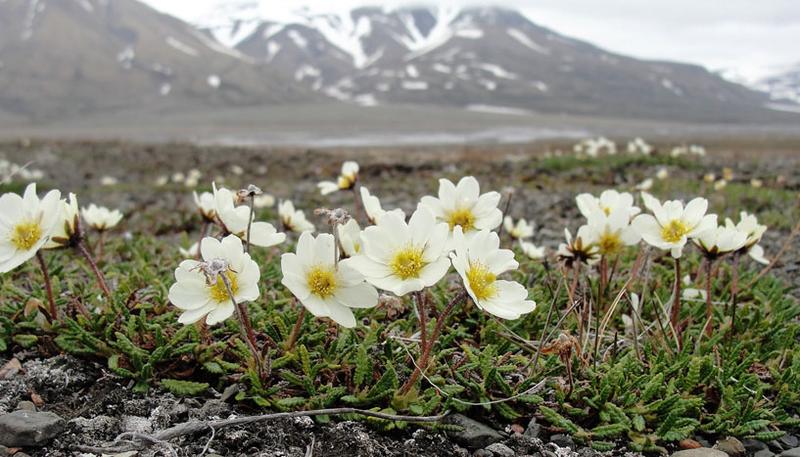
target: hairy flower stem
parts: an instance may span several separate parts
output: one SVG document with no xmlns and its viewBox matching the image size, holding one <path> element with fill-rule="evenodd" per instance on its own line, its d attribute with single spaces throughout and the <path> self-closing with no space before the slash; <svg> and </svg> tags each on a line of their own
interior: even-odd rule
<svg viewBox="0 0 800 457">
<path fill-rule="evenodd" d="M 416 304 L 419 317 L 420 335 L 420 342 L 421 350 L 424 351 L 427 347 L 428 344 L 427 339 L 427 310 L 426 310 L 422 291 L 418 291 L 413 294 L 413 298 Z"/>
<path fill-rule="evenodd" d="M 354 203 L 356 220 L 369 222 L 366 213 L 361 197 L 360 190 L 360 183 L 357 178 L 352 188 L 352 191 L 354 195 Z"/>
<path fill-rule="evenodd" d="M 247 228 L 246 235 L 246 241 L 245 252 L 249 254 L 250 247 L 251 231 L 252 222 L 254 218 L 254 210 L 255 212 L 254 202 L 255 194 L 250 192 L 248 201 L 250 212 L 249 210 L 249 215 Z"/>
<path fill-rule="evenodd" d="M 504 206 L 503 213 L 504 216 L 508 214 L 510 207 L 513 195 L 513 192 L 508 192 L 507 195 L 506 201 Z M 501 223 L 498 229 L 498 238 L 502 239 L 502 237 L 504 230 L 504 223 Z"/>
<path fill-rule="evenodd" d="M 681 312 L 681 267 L 679 258 L 675 258 L 674 261 L 675 278 L 673 303 L 670 315 L 670 323 L 678 341 L 679 348 L 680 350 L 681 338 L 680 331 L 678 327 L 678 323 Z"/>
<path fill-rule="evenodd" d="M 103 274 L 99 269 L 95 261 L 90 253 L 87 248 L 84 242 L 81 239 L 76 245 L 76 247 L 81 254 L 86 260 L 93 272 L 96 278 L 98 284 L 110 302 L 111 299 L 111 293 L 108 287 Z"/>
<path fill-rule="evenodd" d="M 331 231 L 334 238 L 334 267 L 338 272 L 338 265 L 341 254 L 340 253 L 340 238 L 339 234 L 338 225 L 335 221 L 331 225 Z"/>
<path fill-rule="evenodd" d="M 450 301 L 437 317 L 436 324 L 431 334 L 426 348 L 422 349 L 421 355 L 411 376 L 401 388 L 398 393 L 401 395 L 407 394 L 416 383 L 422 372 L 428 365 L 432 349 L 435 345 L 439 337 L 446 318 L 453 309 L 457 305 L 465 300 L 467 295 L 465 291 L 461 291 L 454 297 Z"/>
<path fill-rule="evenodd" d="M 218 276 L 225 284 L 228 295 L 236 310 L 236 315 L 240 323 L 240 332 L 242 338 L 248 346 L 254 358 L 259 376 L 260 378 L 263 373 L 262 365 L 253 330 L 245 306 L 236 301 L 231 286 L 230 281 L 226 274 L 219 274 Z"/>
<path fill-rule="evenodd" d="M 45 288 L 48 300 L 50 317 L 51 322 L 59 320 L 58 311 L 55 302 L 53 294 L 50 275 L 42 252 L 39 250 L 36 255 L 38 261 L 44 278 Z"/>
<path fill-rule="evenodd" d="M 534 373 L 537 368 L 538 362 L 543 346 L 544 346 L 548 328 L 554 311 L 556 302 L 560 294 L 564 281 L 559 281 L 558 286 L 555 292 L 552 297 L 552 300 L 550 306 L 542 332 L 536 352 L 534 357 L 529 365 L 533 365 Z"/>
<path fill-rule="evenodd" d="M 103 262 L 104 253 L 105 249 L 104 249 L 106 234 L 106 230 L 99 231 L 97 251 L 96 257 L 98 262 Z"/>
<path fill-rule="evenodd" d="M 568 291 L 568 297 L 570 301 L 570 306 L 574 305 L 575 301 L 575 293 L 578 285 L 580 274 L 580 262 L 575 262 L 573 269 L 573 280 L 570 287 Z"/>
<path fill-rule="evenodd" d="M 201 228 L 200 235 L 197 246 L 197 253 L 195 257 L 200 260 L 202 256 L 201 252 L 202 242 L 205 237 L 206 237 L 208 230 L 210 226 L 210 222 L 205 219 Z"/>
<path fill-rule="evenodd" d="M 711 259 L 706 259 L 705 266 L 706 272 L 706 322 L 705 335 L 709 338 L 712 334 L 712 327 L 713 311 L 711 294 L 712 290 L 712 263 Z"/>
<path fill-rule="evenodd" d="M 732 268 L 731 295 L 731 325 L 729 334 L 729 338 L 732 338 L 736 332 L 736 316 L 738 293 L 739 271 L 739 266 L 740 252 L 733 253 Z"/>
<path fill-rule="evenodd" d="M 290 352 L 294 347 L 299 336 L 306 313 L 306 308 L 302 305 L 297 318 L 297 319 L 293 327 L 288 341 L 285 348 L 286 352 Z"/>
</svg>

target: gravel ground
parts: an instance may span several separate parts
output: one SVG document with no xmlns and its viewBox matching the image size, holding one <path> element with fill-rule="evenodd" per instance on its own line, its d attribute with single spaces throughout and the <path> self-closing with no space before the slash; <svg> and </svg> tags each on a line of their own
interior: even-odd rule
<svg viewBox="0 0 800 457">
<path fill-rule="evenodd" d="M 253 149 L 119 143 L 9 143 L 0 145 L 0 156 L 19 163 L 30 163 L 46 173 L 45 185 L 79 193 L 82 203 L 91 201 L 120 207 L 127 215 L 125 230 L 134 235 L 154 231 L 162 236 L 178 239 L 186 228 L 185 218 L 194 211 L 187 189 L 178 183 L 159 188 L 152 186 L 157 177 L 197 168 L 203 172 L 202 184 L 224 176 L 226 186 L 237 187 L 252 182 L 278 197 L 303 202 L 306 209 L 347 204 L 351 196 L 340 193 L 324 199 L 316 192 L 315 182 L 334 177 L 343 158 L 356 158 L 362 165 L 362 181 L 389 207 L 399 206 L 410 211 L 420 195 L 436 192 L 437 178 L 474 174 L 485 188 L 501 190 L 511 186 L 517 189 L 510 208 L 511 214 L 535 219 L 538 226 L 535 241 L 554 248 L 561 239 L 563 227 L 578 220 L 573 196 L 582 191 L 596 192 L 606 187 L 631 188 L 643 178 L 654 175 L 659 166 L 637 166 L 597 172 L 580 167 L 559 171 L 541 167 L 532 157 L 569 146 L 561 143 L 490 147 L 388 148 L 351 150 Z M 29 455 L 52 456 L 80 455 L 75 446 L 107 444 L 123 431 L 137 429 L 147 434 L 187 420 L 213 417 L 226 418 L 255 413 L 211 395 L 204 398 L 180 399 L 159 390 L 146 395 L 136 394 L 101 367 L 64 356 L 41 360 L 34 354 L 13 354 L 23 364 L 20 372 L 0 380 L 0 414 L 37 407 L 60 415 L 66 422 L 66 430 L 44 448 L 25 450 Z M 227 428 L 205 432 L 172 441 L 170 446 L 159 444 L 138 455 L 323 456 L 482 456 L 527 455 L 542 457 L 595 454 L 589 448 L 569 447 L 569 439 L 537 432 L 538 426 L 500 430 L 502 436 L 493 447 L 415 427 L 389 433 L 379 432 L 360 422 L 335 422 L 323 425 L 302 418 Z M 669 169 L 673 177 L 698 179 L 707 171 L 719 172 L 722 166 L 731 166 L 740 182 L 755 177 L 771 182 L 782 176 L 780 187 L 795 192 L 800 188 L 800 145 L 781 144 L 771 148 L 760 144 L 719 143 L 693 170 Z M 796 238 L 773 270 L 794 287 L 792 294 L 800 290 L 800 243 Z M 769 256 L 784 246 L 789 230 L 785 227 L 767 232 L 763 244 Z M 102 176 L 112 176 L 120 182 L 112 186 L 100 186 Z M 674 189 L 674 197 L 689 197 L 680 189 Z M 245 169 L 241 175 L 231 170 L 234 164 Z M 11 355 L 0 361 L 2 367 Z"/>
</svg>

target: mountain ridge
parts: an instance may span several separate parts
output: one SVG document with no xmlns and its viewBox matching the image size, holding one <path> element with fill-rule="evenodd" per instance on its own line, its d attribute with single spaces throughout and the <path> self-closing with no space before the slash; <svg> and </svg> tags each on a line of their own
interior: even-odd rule
<svg viewBox="0 0 800 457">
<path fill-rule="evenodd" d="M 536 113 L 715 122 L 795 122 L 797 115 L 768 109 L 768 96 L 729 82 L 697 65 L 640 60 L 614 53 L 543 27 L 514 9 L 495 7 L 405 7 L 401 8 L 361 7 L 329 15 L 305 9 L 284 21 L 265 20 L 254 12 L 258 1 L 233 2 L 210 23 L 199 27 L 162 13 L 137 0 L 1 0 L 0 5 L 0 109 L 13 119 L 25 118 L 38 122 L 67 117 L 140 110 L 150 113 L 206 110 L 313 103 L 346 103 L 364 106 L 387 105 L 428 105 L 511 113 Z"/>
</svg>

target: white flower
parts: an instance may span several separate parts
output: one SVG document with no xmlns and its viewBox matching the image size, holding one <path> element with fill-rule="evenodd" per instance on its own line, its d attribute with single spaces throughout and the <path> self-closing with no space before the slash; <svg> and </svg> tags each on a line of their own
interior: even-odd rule
<svg viewBox="0 0 800 457">
<path fill-rule="evenodd" d="M 700 233 L 694 240 L 695 243 L 707 257 L 715 258 L 731 252 L 737 251 L 745 246 L 747 239 L 746 233 L 741 232 L 734 227 L 716 226 Z"/>
<path fill-rule="evenodd" d="M 756 188 L 760 188 L 763 186 L 763 182 L 761 179 L 753 178 L 750 181 L 751 187 Z"/>
<path fill-rule="evenodd" d="M 715 182 L 716 178 L 715 174 L 710 172 L 708 173 L 706 173 L 703 178 L 706 183 L 711 183 Z"/>
<path fill-rule="evenodd" d="M 682 293 L 682 298 L 687 301 L 694 300 L 700 300 L 705 301 L 707 297 L 705 290 L 693 288 L 685 288 Z"/>
<path fill-rule="evenodd" d="M 182 248 L 184 247 L 179 247 L 179 252 L 183 258 L 196 258 L 199 254 L 199 243 L 195 242 L 187 249 Z"/>
<path fill-rule="evenodd" d="M 646 191 L 651 189 L 652 187 L 654 182 L 652 178 L 647 178 L 635 186 L 636 189 L 642 191 Z"/>
<path fill-rule="evenodd" d="M 734 178 L 734 173 L 732 168 L 728 167 L 724 167 L 722 171 L 722 175 L 724 180 L 728 181 L 732 181 Z"/>
<path fill-rule="evenodd" d="M 234 201 L 236 197 L 233 192 L 225 188 L 218 188 L 212 183 L 215 199 L 215 205 L 217 217 L 224 227 L 227 232 L 237 236 L 245 241 L 247 237 L 248 222 L 250 219 L 250 208 L 247 206 L 235 206 Z M 250 243 L 255 246 L 268 247 L 282 243 L 287 236 L 283 233 L 278 233 L 274 226 L 267 222 L 259 221 L 251 222 L 250 233 Z"/>
<path fill-rule="evenodd" d="M 430 210 L 438 222 L 445 222 L 449 227 L 451 237 L 455 227 L 460 226 L 464 235 L 468 237 L 481 230 L 492 230 L 498 227 L 502 222 L 503 215 L 498 206 L 501 196 L 498 192 L 493 191 L 481 194 L 478 181 L 472 176 L 462 177 L 457 185 L 446 179 L 441 179 L 437 198 L 430 196 L 426 196 L 421 199 L 421 204 Z"/>
<path fill-rule="evenodd" d="M 568 267 L 572 267 L 575 262 L 591 265 L 597 263 L 600 259 L 599 249 L 596 243 L 595 234 L 588 225 L 582 225 L 579 229 L 574 240 L 570 231 L 566 227 L 564 231 L 566 243 L 560 243 L 557 253 L 559 260 L 563 261 Z"/>
<path fill-rule="evenodd" d="M 520 240 L 520 247 L 524 254 L 530 258 L 534 260 L 544 259 L 546 251 L 545 246 L 537 246 L 533 243 Z"/>
<path fill-rule="evenodd" d="M 378 197 L 370 194 L 369 190 L 365 186 L 360 186 L 360 195 L 367 217 L 372 224 L 376 224 L 379 219 L 388 212 L 383 209 Z M 401 209 L 396 209 L 389 211 L 398 215 L 401 219 L 405 220 L 405 212 Z"/>
<path fill-rule="evenodd" d="M 512 216 L 506 216 L 503 221 L 504 228 L 513 239 L 521 240 L 532 237 L 535 229 L 535 223 L 531 222 L 530 224 L 524 219 L 519 219 L 515 225 Z"/>
<path fill-rule="evenodd" d="M 118 184 L 118 179 L 112 176 L 103 176 L 100 181 L 101 186 L 112 186 Z"/>
<path fill-rule="evenodd" d="M 275 198 L 272 194 L 262 193 L 264 194 L 254 196 L 253 204 L 255 208 L 264 208 L 273 207 L 275 204 Z"/>
<path fill-rule="evenodd" d="M 642 214 L 636 217 L 632 224 L 646 242 L 651 245 L 660 249 L 669 250 L 674 258 L 680 258 L 684 246 L 689 238 L 694 238 L 704 231 L 714 227 L 716 223 L 717 215 L 705 215 L 709 202 L 703 198 L 695 198 L 688 203 L 685 208 L 682 202 L 677 200 L 667 201 L 662 204 L 655 198 L 649 194 L 643 192 L 642 197 L 645 205 L 654 215 Z"/>
<path fill-rule="evenodd" d="M 301 233 L 304 232 L 312 232 L 316 230 L 314 224 L 307 220 L 303 210 L 296 210 L 293 204 L 290 200 L 286 200 L 279 203 L 278 208 L 278 212 L 285 230 Z"/>
<path fill-rule="evenodd" d="M 328 181 L 323 181 L 317 184 L 323 196 L 340 190 L 348 190 L 353 188 L 358 178 L 359 166 L 355 161 L 347 161 L 342 164 L 341 173 L 336 182 Z"/>
<path fill-rule="evenodd" d="M 90 204 L 88 208 L 85 207 L 81 209 L 81 214 L 84 221 L 91 227 L 99 231 L 105 231 L 113 228 L 123 219 L 123 214 L 118 210 L 110 210 L 106 207 L 98 206 L 94 204 Z"/>
<path fill-rule="evenodd" d="M 351 218 L 348 222 L 342 225 L 337 225 L 340 246 L 342 251 L 346 257 L 352 257 L 357 255 L 361 252 L 362 244 L 360 227 L 357 221 Z"/>
<path fill-rule="evenodd" d="M 718 191 L 723 189 L 727 186 L 727 182 L 725 179 L 721 179 L 717 181 L 716 181 L 713 186 L 714 190 Z"/>
<path fill-rule="evenodd" d="M 176 283 L 171 286 L 168 296 L 171 303 L 183 311 L 178 321 L 184 324 L 191 324 L 205 317 L 207 325 L 214 325 L 230 317 L 234 312 L 234 304 L 230 299 L 225 283 L 219 275 L 212 277 L 204 273 L 204 264 L 212 263 L 226 267 L 222 273 L 226 276 L 236 302 L 240 303 L 255 300 L 259 297 L 258 283 L 260 276 L 259 267 L 243 249 L 242 241 L 234 235 L 230 235 L 219 241 L 211 236 L 202 240 L 202 257 L 204 262 L 193 260 L 183 260 L 175 271 Z"/>
<path fill-rule="evenodd" d="M 765 264 L 769 264 L 769 260 L 764 257 L 764 249 L 758 244 L 767 229 L 767 226 L 759 224 L 755 215 L 742 211 L 740 214 L 740 221 L 737 225 L 728 217 L 725 221 L 725 226 L 729 228 L 734 228 L 740 232 L 745 234 L 746 238 L 744 247 L 752 259 L 759 263 Z"/>
<path fill-rule="evenodd" d="M 588 231 L 587 237 L 594 242 L 600 254 L 606 256 L 614 256 L 620 254 L 625 246 L 632 246 L 636 244 L 640 241 L 641 237 L 637 230 L 630 225 L 630 217 L 631 211 L 629 207 L 619 206 L 607 214 L 601 210 L 595 210 L 589 218 L 587 223 Z"/>
<path fill-rule="evenodd" d="M 205 220 L 214 222 L 216 214 L 216 202 L 214 194 L 210 192 L 204 192 L 200 194 L 193 192 L 194 201 L 200 213 Z"/>
<path fill-rule="evenodd" d="M 667 179 L 669 176 L 669 171 L 665 168 L 662 167 L 657 171 L 656 175 L 655 175 L 657 179 L 662 180 Z"/>
<path fill-rule="evenodd" d="M 432 213 L 424 207 L 419 207 L 412 215 L 408 224 L 395 213 L 387 213 L 376 225 L 368 227 L 362 232 L 362 254 L 351 258 L 351 265 L 365 276 L 368 282 L 381 289 L 392 292 L 399 296 L 434 285 L 445 275 L 450 265 L 446 248 L 448 236 L 448 228 L 446 224 L 436 222 Z"/>
<path fill-rule="evenodd" d="M 355 328 L 356 322 L 351 308 L 371 308 L 378 304 L 378 293 L 376 289 L 365 282 L 363 275 L 353 268 L 352 262 L 357 258 L 339 260 L 337 269 L 334 258 L 334 237 L 329 234 L 321 234 L 315 238 L 310 232 L 305 232 L 300 235 L 295 253 L 284 253 L 281 258 L 281 267 L 283 274 L 282 284 L 290 290 L 312 314 L 318 317 L 328 317 L 344 327 Z"/>
<path fill-rule="evenodd" d="M 533 311 L 536 305 L 534 301 L 528 299 L 528 290 L 518 282 L 496 279 L 504 272 L 517 269 L 518 265 L 511 250 L 499 249 L 499 237 L 497 233 L 486 230 L 481 230 L 468 239 L 464 237 L 460 227 L 456 227 L 454 234 L 455 253 L 451 253 L 452 264 L 461 277 L 468 293 L 476 305 L 481 309 L 503 319 L 517 319 L 523 314 Z"/>
<path fill-rule="evenodd" d="M 62 221 L 61 216 L 63 205 L 60 200 L 60 191 L 51 189 L 40 201 L 36 193 L 36 183 L 31 183 L 26 188 L 22 197 L 13 193 L 8 193 L 0 196 L 0 273 L 4 273 L 12 270 L 34 256 L 46 243 L 56 228 L 57 224 Z"/>
<path fill-rule="evenodd" d="M 615 210 L 619 209 L 632 218 L 641 212 L 640 208 L 634 206 L 634 196 L 627 192 L 621 192 L 611 189 L 602 192 L 599 198 L 587 193 L 579 194 L 576 198 L 576 202 L 579 210 L 584 217 L 588 219 L 596 212 L 604 213 L 605 215 L 609 215 Z"/>
<path fill-rule="evenodd" d="M 61 220 L 57 222 L 48 242 L 44 245 L 43 249 L 52 249 L 70 246 L 74 242 L 80 228 L 80 217 L 77 199 L 75 193 L 70 193 L 67 200 L 61 200 L 60 204 L 62 205 Z"/>
</svg>

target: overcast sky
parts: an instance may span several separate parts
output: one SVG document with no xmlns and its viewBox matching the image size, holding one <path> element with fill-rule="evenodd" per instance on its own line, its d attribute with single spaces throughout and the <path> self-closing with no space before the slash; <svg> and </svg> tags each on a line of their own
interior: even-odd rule
<svg viewBox="0 0 800 457">
<path fill-rule="evenodd" d="M 701 64 L 713 70 L 723 69 L 732 70 L 750 81 L 800 63 L 800 0 L 499 0 L 491 3 L 521 10 L 533 21 L 563 34 L 588 41 L 612 51 L 642 58 L 675 60 Z M 347 8 L 366 4 L 392 6 L 400 4 L 421 4 L 417 1 L 311 0 L 307 1 L 261 0 L 260 9 L 264 17 L 284 17 L 287 11 L 307 5 L 316 11 Z M 258 3 L 258 0 L 144 0 L 157 8 L 190 21 L 205 17 L 217 5 L 235 3 Z M 486 5 L 488 3 L 466 0 L 449 3 Z"/>
</svg>

